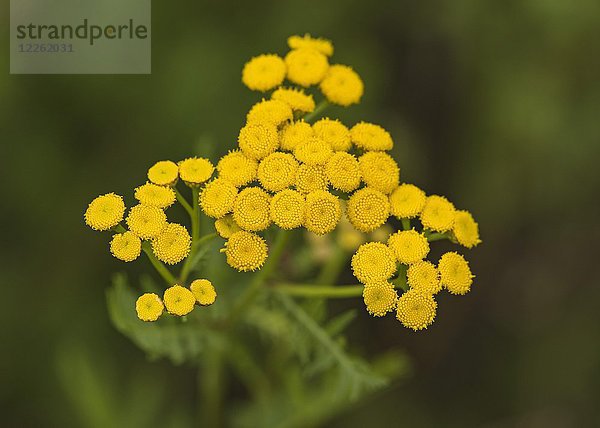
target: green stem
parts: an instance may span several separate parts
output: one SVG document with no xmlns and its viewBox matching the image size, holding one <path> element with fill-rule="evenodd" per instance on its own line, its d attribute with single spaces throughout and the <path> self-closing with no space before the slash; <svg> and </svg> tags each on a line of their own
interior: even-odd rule
<svg viewBox="0 0 600 428">
<path fill-rule="evenodd" d="M 190 252 L 187 257 L 180 273 L 180 280 L 183 284 L 187 279 L 192 267 L 196 252 L 199 247 L 200 221 L 199 223 L 199 202 L 198 204 L 199 190 L 197 187 L 192 187 L 192 206 L 190 214 L 191 225 L 192 231 L 191 235 L 192 239 Z"/>
<path fill-rule="evenodd" d="M 304 116 L 304 120 L 309 123 L 313 121 L 320 116 L 323 111 L 330 105 L 328 101 L 324 99 L 318 104 L 312 112 L 307 114 Z"/>
<path fill-rule="evenodd" d="M 150 244 L 147 240 L 142 243 L 142 249 L 147 256 L 152 265 L 165 281 L 169 286 L 171 286 L 177 283 L 177 280 L 164 264 L 156 258 L 152 251 Z"/>
<path fill-rule="evenodd" d="M 304 284 L 282 283 L 276 285 L 274 288 L 278 291 L 290 296 L 312 298 L 349 298 L 362 296 L 364 287 L 360 284 L 352 285 L 324 285 Z"/>
<path fill-rule="evenodd" d="M 410 219 L 406 218 L 402 218 L 401 220 L 403 229 L 406 230 L 410 230 L 411 228 L 411 223 Z"/>
<path fill-rule="evenodd" d="M 178 201 L 188 213 L 191 217 L 193 215 L 193 211 L 192 208 L 184 196 L 180 193 L 178 189 L 174 187 L 174 190 L 176 194 L 176 197 Z"/>
<path fill-rule="evenodd" d="M 336 246 L 333 255 L 329 258 L 327 262 L 322 268 L 315 282 L 317 284 L 328 284 L 335 283 L 338 278 L 340 273 L 346 262 L 348 258 L 347 252 L 338 246 Z"/>
<path fill-rule="evenodd" d="M 406 275 L 408 268 L 409 267 L 403 264 L 400 264 L 398 270 L 398 275 L 392 282 L 395 288 L 399 288 L 403 290 L 403 291 L 407 291 L 409 288 L 407 281 L 407 275 Z"/>
<path fill-rule="evenodd" d="M 200 404 L 198 407 L 198 426 L 217 428 L 222 425 L 221 416 L 224 382 L 223 378 L 224 374 L 222 357 L 218 347 L 209 347 L 203 358 L 202 365 L 198 367 L 198 392 Z"/>
<path fill-rule="evenodd" d="M 449 239 L 449 236 L 445 233 L 432 233 L 426 236 L 426 237 L 429 242 L 439 241 L 440 240 Z"/>
</svg>

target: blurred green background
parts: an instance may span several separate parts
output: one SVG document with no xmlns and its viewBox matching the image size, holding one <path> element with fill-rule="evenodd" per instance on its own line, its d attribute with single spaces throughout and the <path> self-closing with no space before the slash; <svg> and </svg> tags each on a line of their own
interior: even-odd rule
<svg viewBox="0 0 600 428">
<path fill-rule="evenodd" d="M 441 295 L 437 321 L 427 332 L 415 334 L 401 327 L 391 316 L 377 321 L 363 312 L 351 327 L 348 341 L 368 356 L 393 348 L 404 348 L 413 362 L 410 376 L 326 422 L 327 427 L 399 426 L 430 427 L 600 427 L 600 288 L 593 269 L 598 257 L 600 198 L 600 3 L 596 0 L 535 0 L 424 2 L 329 1 L 325 2 L 194 2 L 153 4 L 153 68 L 150 76 L 43 76 L 9 75 L 8 51 L 0 59 L 0 122 L 2 199 L 0 265 L 3 307 L 0 316 L 2 426 L 155 426 L 148 409 L 159 409 L 165 416 L 160 426 L 186 426 L 191 422 L 189 410 L 196 401 L 194 368 L 147 361 L 142 352 L 110 326 L 104 296 L 112 273 L 125 267 L 108 255 L 106 239 L 86 228 L 81 215 L 94 196 L 112 191 L 130 196 L 131 189 L 144 181 L 147 167 L 161 158 L 180 159 L 197 150 L 221 155 L 234 145 L 247 108 L 260 97 L 241 86 L 241 68 L 249 57 L 265 52 L 285 53 L 287 35 L 308 33 L 332 39 L 337 49 L 333 61 L 352 65 L 365 80 L 365 101 L 356 107 L 328 111 L 350 125 L 361 119 L 380 123 L 392 133 L 403 180 L 421 185 L 429 193 L 445 194 L 460 207 L 471 210 L 480 224 L 484 245 L 465 253 L 477 277 L 473 291 L 464 298 Z M 3 45 L 8 48 L 8 4 L 0 32 Z M 149 268 L 145 261 L 126 268 L 132 277 Z M 363 304 L 358 300 L 334 303 L 344 308 Z"/>
</svg>

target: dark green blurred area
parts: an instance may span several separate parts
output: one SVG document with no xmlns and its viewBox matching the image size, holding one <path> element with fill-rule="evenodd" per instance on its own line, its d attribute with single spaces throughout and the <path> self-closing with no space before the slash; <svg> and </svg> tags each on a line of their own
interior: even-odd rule
<svg viewBox="0 0 600 428">
<path fill-rule="evenodd" d="M 459 0 L 452 2 L 281 2 L 153 4 L 153 68 L 151 76 L 8 76 L 8 54 L 0 59 L 4 73 L 0 78 L 0 125 L 3 235 L 0 262 L 4 308 L 0 313 L 3 426 L 155 426 L 147 417 L 150 408 L 164 411 L 163 426 L 188 426 L 195 397 L 195 369 L 150 361 L 109 324 L 104 295 L 113 271 L 126 269 L 132 278 L 150 269 L 145 261 L 126 267 L 108 255 L 107 239 L 85 227 L 81 215 L 94 196 L 112 191 L 126 195 L 131 204 L 132 189 L 144 181 L 146 168 L 159 159 L 181 159 L 196 151 L 216 158 L 232 147 L 248 107 L 261 97 L 243 87 L 240 81 L 241 68 L 249 57 L 266 52 L 285 53 L 287 35 L 309 33 L 333 39 L 336 49 L 334 61 L 352 65 L 365 81 L 366 93 L 360 106 L 328 111 L 350 125 L 359 120 L 378 122 L 394 135 L 403 180 L 421 185 L 427 192 L 447 195 L 457 206 L 472 211 L 480 225 L 484 245 L 465 253 L 477 278 L 472 292 L 463 298 L 440 296 L 437 322 L 426 332 L 416 334 L 402 328 L 391 316 L 380 321 L 362 313 L 350 329 L 349 342 L 368 356 L 393 348 L 405 348 L 414 365 L 411 377 L 364 401 L 325 425 L 333 428 L 376 425 L 430 427 L 583 427 L 600 425 L 600 284 L 593 271 L 598 255 L 600 192 L 600 4 L 595 0 L 538 0 L 491 2 Z M 8 13 L 0 31 L 3 42 L 8 47 Z M 334 303 L 341 308 L 363 305 L 357 300 Z M 231 400 L 240 393 L 233 384 Z M 96 414 L 93 425 L 85 415 Z"/>
</svg>

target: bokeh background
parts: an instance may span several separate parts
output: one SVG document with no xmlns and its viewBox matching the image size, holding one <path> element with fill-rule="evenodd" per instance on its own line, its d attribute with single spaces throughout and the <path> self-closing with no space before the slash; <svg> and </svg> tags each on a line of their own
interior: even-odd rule
<svg viewBox="0 0 600 428">
<path fill-rule="evenodd" d="M 596 272 L 600 231 L 600 4 L 596 0 L 410 1 L 368 2 L 358 0 L 319 2 L 153 2 L 153 70 L 150 76 L 9 76 L 8 51 L 0 57 L 0 133 L 2 190 L 0 268 L 3 307 L 0 313 L 1 373 L 0 395 L 4 426 L 154 426 L 147 418 L 148 408 L 159 408 L 170 417 L 161 426 L 187 426 L 195 398 L 194 368 L 150 361 L 110 325 L 104 301 L 111 274 L 124 266 L 107 254 L 107 240 L 83 226 L 82 214 L 88 202 L 99 193 L 126 193 L 142 182 L 149 164 L 164 158 L 181 159 L 198 149 L 220 155 L 233 146 L 246 110 L 258 97 L 240 84 L 243 62 L 261 52 L 286 52 L 285 37 L 306 32 L 334 40 L 336 62 L 352 64 L 366 82 L 365 102 L 349 109 L 328 111 L 350 125 L 360 119 L 380 123 L 392 133 L 403 180 L 421 185 L 427 192 L 445 194 L 459 206 L 472 211 L 480 224 L 484 245 L 466 253 L 478 278 L 472 292 L 462 299 L 442 295 L 437 321 L 427 332 L 415 334 L 403 328 L 391 317 L 377 321 L 362 313 L 349 330 L 349 341 L 369 356 L 391 348 L 404 349 L 412 361 L 410 375 L 325 423 L 327 427 L 398 426 L 429 427 L 600 427 L 600 286 Z M 0 34 L 4 47 L 8 47 L 8 8 L 6 4 Z M 148 267 L 141 263 L 129 269 L 131 276 Z"/>
</svg>

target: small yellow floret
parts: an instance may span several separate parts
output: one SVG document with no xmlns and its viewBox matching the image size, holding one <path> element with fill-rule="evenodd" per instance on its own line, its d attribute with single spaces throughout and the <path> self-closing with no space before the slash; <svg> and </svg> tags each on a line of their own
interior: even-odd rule
<svg viewBox="0 0 600 428">
<path fill-rule="evenodd" d="M 214 171 L 214 166 L 208 159 L 195 157 L 193 158 L 189 158 L 179 162 L 179 174 L 182 180 L 189 186 L 196 186 L 209 180 Z"/>
<path fill-rule="evenodd" d="M 152 248 L 153 252 L 157 258 L 165 263 L 173 265 L 179 263 L 188 256 L 191 246 L 191 238 L 187 230 L 184 226 L 174 223 L 168 223 L 167 225 L 159 235 L 152 240 Z"/>
<path fill-rule="evenodd" d="M 315 103 L 312 95 L 305 93 L 302 89 L 286 88 L 279 88 L 274 91 L 271 97 L 272 99 L 284 102 L 290 106 L 292 110 L 307 113 L 312 112 L 315 108 Z"/>
<path fill-rule="evenodd" d="M 206 306 L 211 305 L 215 302 L 217 295 L 216 291 L 213 285 L 210 280 L 204 279 L 196 279 L 191 283 L 190 288 L 197 302 L 201 305 Z"/>
<path fill-rule="evenodd" d="M 358 230 L 364 232 L 371 232 L 383 225 L 387 220 L 389 216 L 389 202 L 387 196 L 377 190 L 366 187 L 356 191 L 348 200 L 347 205 L 347 212 L 348 218 L 354 227 Z"/>
<path fill-rule="evenodd" d="M 130 231 L 119 234 L 115 234 L 112 239 L 110 245 L 110 250 L 114 257 L 125 262 L 130 262 L 138 258 L 141 252 L 141 241 L 137 235 Z"/>
<path fill-rule="evenodd" d="M 239 147 L 246 156 L 255 160 L 260 160 L 272 153 L 275 152 L 279 145 L 279 138 L 277 128 L 274 124 L 248 124 L 240 130 L 238 138 Z"/>
<path fill-rule="evenodd" d="M 150 181 L 155 184 L 160 185 L 165 185 L 170 186 L 174 185 L 177 181 L 178 177 L 178 165 L 171 161 L 159 161 L 151 167 L 148 171 L 147 176 Z"/>
<path fill-rule="evenodd" d="M 305 208 L 305 198 L 300 192 L 290 189 L 286 189 L 274 195 L 271 200 L 270 211 L 270 215 L 273 222 L 282 229 L 293 229 L 301 226 L 304 222 Z"/>
<path fill-rule="evenodd" d="M 258 178 L 262 186 L 267 190 L 273 192 L 277 192 L 289 187 L 295 183 L 296 179 L 296 173 L 299 165 L 294 156 L 288 153 L 275 152 L 265 158 L 260 162 L 258 170 Z"/>
<path fill-rule="evenodd" d="M 322 81 L 326 74 L 329 66 L 328 61 L 326 56 L 318 51 L 310 48 L 301 48 L 292 50 L 285 56 L 285 63 L 287 67 L 287 79 L 292 82 L 300 85 L 306 87 L 317 84 Z"/>
<path fill-rule="evenodd" d="M 412 289 L 418 290 L 424 293 L 435 294 L 442 289 L 438 270 L 433 263 L 425 260 L 421 260 L 409 266 L 407 272 L 407 282 Z"/>
<path fill-rule="evenodd" d="M 347 127 L 338 120 L 334 120 L 327 118 L 323 118 L 313 124 L 313 130 L 315 135 L 330 145 L 334 151 L 348 151 L 351 147 L 351 141 L 350 132 Z"/>
<path fill-rule="evenodd" d="M 364 91 L 364 85 L 359 75 L 349 66 L 339 64 L 330 66 L 325 76 L 320 85 L 321 90 L 329 102 L 343 106 L 347 106 L 359 103 Z"/>
<path fill-rule="evenodd" d="M 365 122 L 360 122 L 352 127 L 350 130 L 352 142 L 359 148 L 368 151 L 385 151 L 393 149 L 393 141 L 389 133 L 385 129 L 378 125 Z"/>
<path fill-rule="evenodd" d="M 392 251 L 387 245 L 379 242 L 371 242 L 361 245 L 353 256 L 351 264 L 354 276 L 363 284 L 377 283 L 388 280 L 396 271 L 396 260 Z"/>
<path fill-rule="evenodd" d="M 426 198 L 425 204 L 421 213 L 420 216 L 421 221 L 424 227 L 438 232 L 445 232 L 453 228 L 456 212 L 453 204 L 444 197 L 435 195 L 433 195 Z"/>
<path fill-rule="evenodd" d="M 108 230 L 117 225 L 123 218 L 125 210 L 125 205 L 122 197 L 113 193 L 103 195 L 99 196 L 90 203 L 84 215 L 85 221 L 88 226 L 95 230 L 101 231 Z"/>
<path fill-rule="evenodd" d="M 249 157 L 239 150 L 235 150 L 230 152 L 219 160 L 217 167 L 219 174 L 219 178 L 222 178 L 230 182 L 237 187 L 245 185 L 256 179 L 258 164 L 256 160 Z"/>
<path fill-rule="evenodd" d="M 309 140 L 314 136 L 313 128 L 307 123 L 302 120 L 291 123 L 283 128 L 280 135 L 280 144 L 282 150 L 293 151 L 297 145 Z"/>
<path fill-rule="evenodd" d="M 171 314 L 180 316 L 184 316 L 190 313 L 194 308 L 196 301 L 194 294 L 188 289 L 179 285 L 175 285 L 165 290 L 163 298 L 167 311 Z"/>
<path fill-rule="evenodd" d="M 216 219 L 214 224 L 218 235 L 224 239 L 228 239 L 234 233 L 241 230 L 241 229 L 235 222 L 232 215 L 228 214 L 226 216 Z"/>
<path fill-rule="evenodd" d="M 391 235 L 388 240 L 388 245 L 393 251 L 396 257 L 399 262 L 407 265 L 418 262 L 426 257 L 430 250 L 428 241 L 423 234 L 418 232 L 414 230 L 399 231 Z"/>
<path fill-rule="evenodd" d="M 323 165 L 313 165 L 301 164 L 297 170 L 296 181 L 296 189 L 300 192 L 304 194 L 319 190 L 327 190 L 328 183 Z"/>
<path fill-rule="evenodd" d="M 153 206 L 139 204 L 131 208 L 129 214 L 126 219 L 127 224 L 130 230 L 142 239 L 151 239 L 158 235 L 166 225 L 167 218 L 163 210 L 157 207 Z"/>
<path fill-rule="evenodd" d="M 449 252 L 444 254 L 443 254 L 439 261 L 438 266 L 442 285 L 452 294 L 463 295 L 470 291 L 474 276 L 472 274 L 468 263 L 463 256 L 455 252 Z"/>
<path fill-rule="evenodd" d="M 162 314 L 164 309 L 164 305 L 159 296 L 153 293 L 145 293 L 137 299 L 136 304 L 136 312 L 139 319 L 143 321 L 148 322 L 156 321 Z"/>
<path fill-rule="evenodd" d="M 354 191 L 360 185 L 361 179 L 361 174 L 359 164 L 355 156 L 345 152 L 337 152 L 329 159 L 325 166 L 326 177 L 334 188 L 347 193 Z"/>
<path fill-rule="evenodd" d="M 457 211 L 455 217 L 454 225 L 452 230 L 455 238 L 462 245 L 468 248 L 471 248 L 481 243 L 478 225 L 468 211 Z"/>
<path fill-rule="evenodd" d="M 390 213 L 398 218 L 414 218 L 420 214 L 425 204 L 426 198 L 425 192 L 420 189 L 416 186 L 411 184 L 402 184 L 392 192 L 390 196 Z"/>
<path fill-rule="evenodd" d="M 253 58 L 245 64 L 242 73 L 242 81 L 250 90 L 266 91 L 280 85 L 284 80 L 286 72 L 286 67 L 283 59 L 276 55 L 272 54 L 265 54 Z"/>
<path fill-rule="evenodd" d="M 380 191 L 386 194 L 390 194 L 399 184 L 399 180 L 400 170 L 395 160 L 389 154 L 382 152 L 367 152 L 359 158 L 359 163 L 363 181 L 370 187 Z"/>
<path fill-rule="evenodd" d="M 174 191 L 171 187 L 161 186 L 151 183 L 147 183 L 136 188 L 134 194 L 135 198 L 140 202 L 140 204 L 153 206 L 164 209 L 170 206 L 175 202 L 176 196 Z"/>
<path fill-rule="evenodd" d="M 270 124 L 278 126 L 284 122 L 292 120 L 293 116 L 292 108 L 285 102 L 275 99 L 263 100 L 253 105 L 247 115 L 247 123 Z"/>
<path fill-rule="evenodd" d="M 315 137 L 305 141 L 297 145 L 294 150 L 294 156 L 300 161 L 309 165 L 324 165 L 329 159 L 333 155 L 333 151 L 330 145 L 321 139 Z"/>
<path fill-rule="evenodd" d="M 402 295 L 399 299 L 397 305 L 396 318 L 406 327 L 416 331 L 424 329 L 433 323 L 436 314 L 437 304 L 434 298 L 431 294 L 421 292 L 417 290 L 409 290 Z"/>
<path fill-rule="evenodd" d="M 200 194 L 199 204 L 205 214 L 210 217 L 217 218 L 223 217 L 228 213 L 232 211 L 238 192 L 236 187 L 228 180 L 221 178 L 217 178 L 206 185 Z"/>
<path fill-rule="evenodd" d="M 389 312 L 395 309 L 398 299 L 397 293 L 394 289 L 393 285 L 388 282 L 378 282 L 376 283 L 372 283 L 365 285 L 363 292 L 363 298 L 366 308 L 370 315 L 377 317 L 381 317 L 385 315 Z"/>
<path fill-rule="evenodd" d="M 261 231 L 267 228 L 271 224 L 270 213 L 270 208 L 271 196 L 261 188 L 257 187 L 247 187 L 239 193 L 235 201 L 233 209 L 233 217 L 236 223 L 243 229 L 249 231 Z"/>
<path fill-rule="evenodd" d="M 318 235 L 324 235 L 334 230 L 340 220 L 341 214 L 341 207 L 339 199 L 335 195 L 323 190 L 318 190 L 308 194 L 306 198 L 305 213 L 305 218 L 304 225 L 306 229 Z"/>
<path fill-rule="evenodd" d="M 318 51 L 327 56 L 331 56 L 333 53 L 333 45 L 330 40 L 319 38 L 312 38 L 308 33 L 303 36 L 295 35 L 288 37 L 288 45 L 291 49 L 310 48 Z"/>
<path fill-rule="evenodd" d="M 239 271 L 254 271 L 261 268 L 265 261 L 268 255 L 268 248 L 266 243 L 263 238 L 253 233 L 244 231 L 240 231 L 233 234 L 226 243 L 225 252 L 228 264 Z"/>
</svg>

